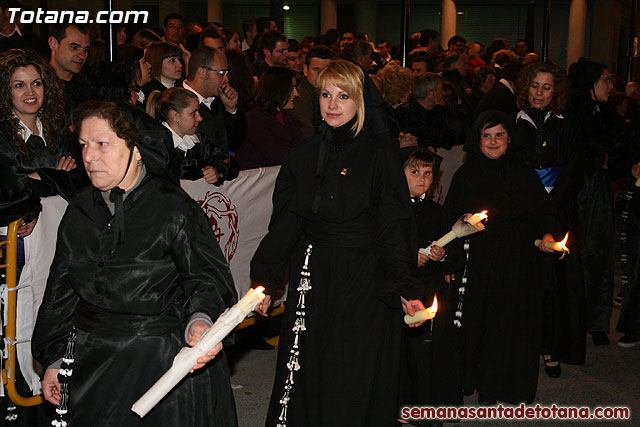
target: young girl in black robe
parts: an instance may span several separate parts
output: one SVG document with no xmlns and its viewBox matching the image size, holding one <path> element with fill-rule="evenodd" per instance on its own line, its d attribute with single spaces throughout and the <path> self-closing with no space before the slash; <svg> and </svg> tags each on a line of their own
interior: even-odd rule
<svg viewBox="0 0 640 427">
<path fill-rule="evenodd" d="M 504 113 L 489 110 L 480 115 L 469 135 L 467 147 L 468 161 L 455 173 L 444 206 L 446 218 L 452 225 L 462 214 L 489 211 L 485 230 L 470 236 L 467 275 L 456 273 L 456 283 L 462 283 L 465 289 L 462 310 L 461 330 L 464 336 L 464 392 L 468 395 L 479 391 L 479 402 L 484 405 L 501 401 L 514 403 L 534 401 L 537 386 L 541 311 L 541 287 L 534 240 L 544 235 L 543 241 L 554 241 L 554 236 L 544 233 L 554 229 L 555 218 L 551 209 L 545 202 L 546 191 L 534 171 L 515 162 L 508 153 L 509 135 L 508 119 Z M 458 239 L 451 244 L 459 246 L 462 242 Z M 540 250 L 549 251 L 541 244 Z"/>
</svg>

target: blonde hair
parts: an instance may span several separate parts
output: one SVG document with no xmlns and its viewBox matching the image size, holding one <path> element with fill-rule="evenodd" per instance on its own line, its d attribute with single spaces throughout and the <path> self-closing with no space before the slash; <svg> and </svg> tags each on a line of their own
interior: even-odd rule
<svg viewBox="0 0 640 427">
<path fill-rule="evenodd" d="M 365 119 L 365 105 L 363 95 L 364 74 L 361 68 L 350 62 L 338 59 L 333 61 L 319 73 L 316 81 L 317 87 L 321 89 L 333 84 L 338 87 L 348 95 L 356 103 L 356 122 L 352 128 L 354 136 L 358 135 L 363 128 Z"/>
</svg>

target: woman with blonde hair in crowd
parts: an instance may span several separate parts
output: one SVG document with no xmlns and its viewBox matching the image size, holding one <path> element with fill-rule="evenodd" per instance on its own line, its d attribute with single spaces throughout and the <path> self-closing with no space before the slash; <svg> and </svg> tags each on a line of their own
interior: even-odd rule
<svg viewBox="0 0 640 427">
<path fill-rule="evenodd" d="M 398 413 L 400 362 L 403 346 L 401 295 L 409 300 L 415 298 L 409 292 L 409 269 L 416 261 L 410 246 L 408 232 L 411 222 L 408 189 L 390 140 L 379 92 L 360 67 L 343 60 L 332 61 L 318 76 L 319 104 L 323 123 L 319 133 L 293 147 L 280 170 L 273 196 L 274 210 L 268 233 L 261 242 L 251 262 L 251 278 L 266 287 L 268 295 L 285 279 L 285 272 L 290 264 L 289 289 L 278 351 L 275 380 L 266 425 L 335 426 L 339 425 L 380 426 L 395 425 Z M 268 297 L 256 310 L 264 315 L 271 301 Z"/>
</svg>

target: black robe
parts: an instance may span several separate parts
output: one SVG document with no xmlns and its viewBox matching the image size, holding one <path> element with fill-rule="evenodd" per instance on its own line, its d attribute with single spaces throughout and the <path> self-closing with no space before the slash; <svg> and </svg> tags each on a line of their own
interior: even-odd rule
<svg viewBox="0 0 640 427">
<path fill-rule="evenodd" d="M 468 162 L 455 173 L 444 205 L 445 215 L 451 225 L 463 214 L 488 210 L 488 220 L 484 231 L 471 235 L 467 283 L 462 285 L 465 289 L 462 311 L 462 332 L 464 336 L 464 394 L 473 394 L 476 389 L 489 399 L 515 403 L 533 401 L 536 393 L 539 361 L 539 350 L 541 286 L 534 240 L 547 232 L 553 232 L 554 220 L 553 212 L 545 203 L 546 193 L 535 173 L 529 169 L 516 163 L 508 154 L 495 160 L 490 160 L 480 153 L 470 152 Z M 450 245 L 462 245 L 461 239 L 457 239 Z M 462 275 L 460 271 L 455 275 L 458 282 Z"/>
<path fill-rule="evenodd" d="M 81 159 L 77 151 L 71 149 L 69 135 L 63 135 L 57 143 L 57 147 L 54 151 L 50 150 L 39 136 L 31 135 L 27 140 L 25 144 L 29 151 L 28 155 L 21 153 L 4 125 L 0 125 L 0 189 L 2 196 L 0 200 L 0 218 L 4 224 L 22 217 L 27 223 L 37 217 L 40 211 L 39 197 L 60 195 L 68 201 L 79 191 L 89 183 L 83 167 Z M 58 162 L 62 156 L 73 156 L 76 162 L 76 168 L 68 172 L 56 169 Z M 27 176 L 33 172 L 38 172 L 40 180 L 33 179 Z"/>
<path fill-rule="evenodd" d="M 435 318 L 416 328 L 403 327 L 408 339 L 407 346 L 408 377 L 403 386 L 404 391 L 401 406 L 463 405 L 458 365 L 459 361 L 458 353 L 459 331 L 453 324 L 454 312 L 458 301 L 457 288 L 444 282 L 444 273 L 452 270 L 452 265 L 449 261 L 453 256 L 448 250 L 445 259 L 440 262 L 429 261 L 417 269 L 416 275 L 422 284 L 418 297 L 426 307 L 431 306 L 437 294 L 438 310 Z M 411 204 L 415 220 L 415 234 L 418 248 L 424 248 L 448 232 L 443 226 L 442 206 L 426 198 Z M 412 421 L 416 425 L 426 425 L 428 421 Z"/>
<path fill-rule="evenodd" d="M 141 420 L 129 408 L 171 366 L 173 358 L 185 344 L 184 331 L 187 321 L 194 312 L 204 312 L 214 320 L 237 298 L 230 271 L 206 217 L 198 205 L 173 183 L 147 174 L 124 200 L 125 241 L 112 251 L 113 234 L 112 217 L 100 192 L 92 188 L 78 195 L 69 206 L 60 225 L 55 256 L 32 338 L 33 357 L 46 367 L 64 355 L 68 336 L 73 327 L 77 327 L 72 380 L 70 387 L 70 424 L 80 426 L 232 426 L 237 425 L 227 363 L 223 352 L 206 367 L 189 376 Z"/>
<path fill-rule="evenodd" d="M 351 122 L 335 130 L 333 139 L 324 133 L 294 146 L 279 173 L 273 197 L 274 210 L 267 234 L 260 244 L 251 264 L 251 277 L 259 283 L 279 284 L 284 278 L 286 267 L 290 264 L 289 287 L 280 340 L 274 385 L 266 425 L 275 426 L 281 413 L 280 401 L 285 391 L 285 379 L 290 373 L 287 367 L 294 337 L 292 330 L 296 317 L 296 304 L 299 298 L 300 273 L 307 244 L 314 244 L 310 258 L 311 289 L 306 295 L 306 329 L 300 339 L 299 370 L 293 372 L 294 382 L 287 414 L 287 426 L 393 426 L 398 415 L 400 365 L 403 349 L 402 320 L 398 287 L 409 278 L 409 263 L 416 263 L 416 254 L 411 252 L 408 235 L 411 220 L 407 185 L 388 140 L 372 138 L 364 129 L 354 140 L 351 136 Z"/>
<path fill-rule="evenodd" d="M 610 117 L 605 114 L 606 104 L 597 103 L 589 98 L 581 101 L 575 99 L 573 105 L 584 128 L 582 143 L 585 147 L 585 182 L 577 197 L 580 219 L 582 224 L 584 241 L 582 253 L 585 288 L 586 292 L 586 328 L 592 332 L 609 332 L 613 303 L 615 256 L 617 240 L 615 225 L 615 213 L 613 188 L 609 169 L 604 164 L 612 165 L 617 162 L 615 146 L 615 130 Z"/>
<path fill-rule="evenodd" d="M 583 147 L 579 125 L 575 117 L 568 115 L 560 117 L 546 111 L 528 110 L 529 116 L 538 126 L 527 119 L 521 114 L 516 120 L 511 148 L 524 163 L 533 170 L 540 170 L 541 182 L 546 182 L 545 186 L 553 188 L 545 198 L 545 205 L 551 206 L 555 211 L 562 233 L 570 232 L 568 245 L 572 254 L 560 260 L 555 257 L 544 254 L 539 255 L 545 278 L 542 282 L 547 285 L 544 292 L 545 306 L 544 326 L 542 340 L 542 348 L 544 352 L 563 362 L 575 364 L 584 364 L 586 350 L 585 327 L 585 293 L 581 259 L 583 237 L 577 202 L 578 194 L 584 183 L 584 166 Z M 554 171 L 559 172 L 555 181 L 550 177 Z M 564 236 L 555 236 L 558 240 Z"/>
</svg>

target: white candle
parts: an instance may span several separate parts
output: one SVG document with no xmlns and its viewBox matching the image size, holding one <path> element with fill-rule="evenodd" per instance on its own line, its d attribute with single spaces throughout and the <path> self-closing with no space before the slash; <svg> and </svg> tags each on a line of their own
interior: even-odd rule
<svg viewBox="0 0 640 427">
<path fill-rule="evenodd" d="M 436 246 L 443 247 L 452 241 L 457 237 L 454 231 L 452 230 L 439 239 L 434 243 Z"/>
<path fill-rule="evenodd" d="M 433 319 L 436 315 L 438 307 L 437 298 L 438 297 L 434 296 L 434 300 L 432 306 L 428 308 L 421 310 L 415 312 L 413 316 L 406 314 L 404 318 L 405 323 L 409 325 L 412 324 L 423 321 Z"/>
<path fill-rule="evenodd" d="M 475 225 L 483 220 L 488 218 L 487 212 L 486 210 L 479 213 L 474 214 L 465 221 L 470 224 L 475 226 Z"/>
<path fill-rule="evenodd" d="M 236 304 L 221 314 L 212 327 L 205 332 L 198 343 L 192 347 L 183 347 L 174 358 L 172 365 L 166 373 L 142 396 L 133 405 L 131 410 L 142 418 L 190 372 L 199 357 L 205 356 L 209 351 L 220 343 L 224 337 L 230 333 L 250 312 L 254 310 L 257 304 L 264 299 L 264 288 L 260 286 L 254 289 L 250 289 L 244 297 Z"/>
</svg>

